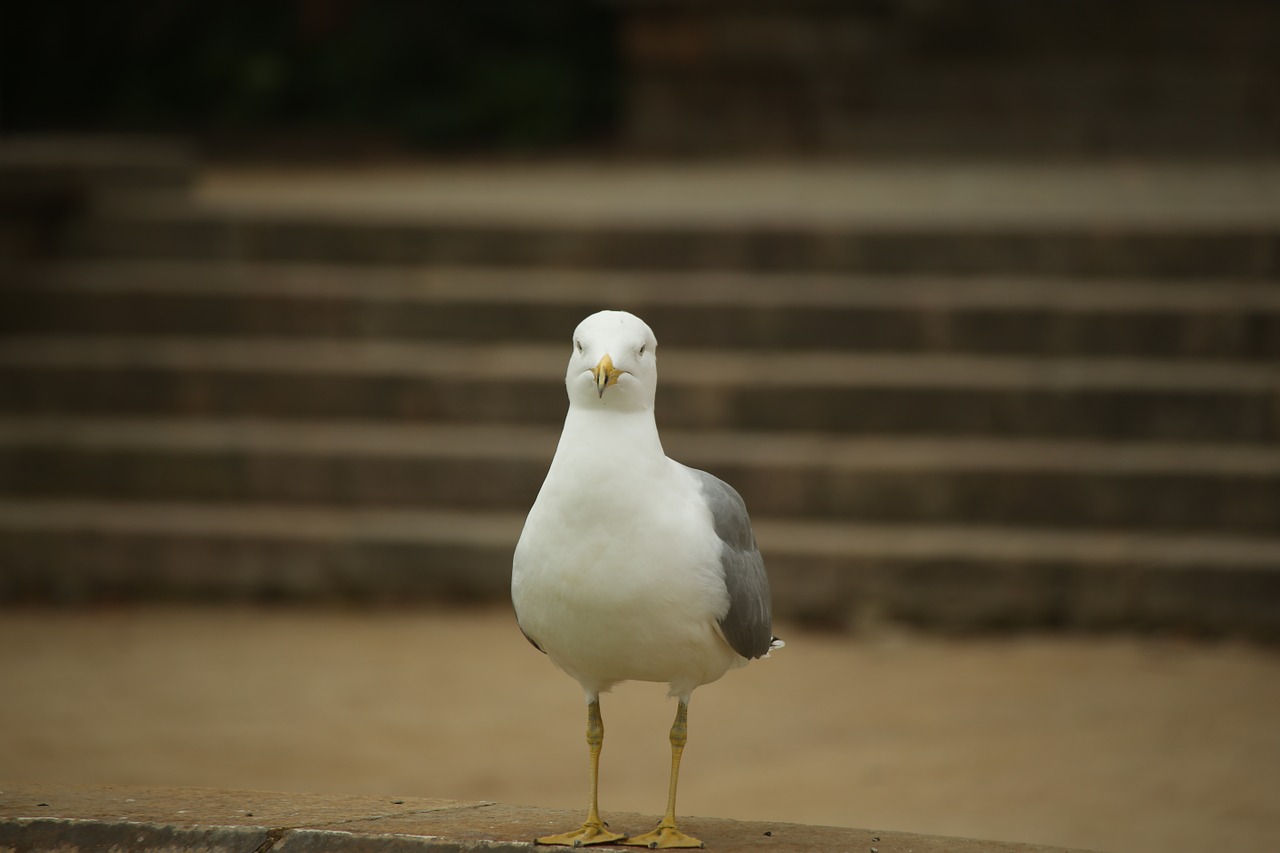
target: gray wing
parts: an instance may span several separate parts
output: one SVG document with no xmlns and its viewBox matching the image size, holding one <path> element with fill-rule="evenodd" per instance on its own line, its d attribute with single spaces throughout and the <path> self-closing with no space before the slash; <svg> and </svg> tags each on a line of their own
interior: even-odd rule
<svg viewBox="0 0 1280 853">
<path fill-rule="evenodd" d="M 730 601 L 729 611 L 720 621 L 721 630 L 732 648 L 744 657 L 757 658 L 769 652 L 773 637 L 771 631 L 771 601 L 768 581 L 762 557 L 757 547 L 744 501 L 732 487 L 718 478 L 703 471 L 685 466 L 700 482 L 703 496 L 711 510 L 715 532 L 722 542 L 721 559 Z"/>
</svg>

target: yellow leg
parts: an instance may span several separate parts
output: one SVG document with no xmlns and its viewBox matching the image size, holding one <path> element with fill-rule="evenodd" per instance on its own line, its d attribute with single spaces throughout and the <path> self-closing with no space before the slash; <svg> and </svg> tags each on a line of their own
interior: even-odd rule
<svg viewBox="0 0 1280 853">
<path fill-rule="evenodd" d="M 677 786 L 680 763 L 684 747 L 687 741 L 687 701 L 680 698 L 675 720 L 670 733 L 670 741 L 672 749 L 672 761 L 668 800 L 666 814 L 655 830 L 620 842 L 619 843 L 653 849 L 676 848 L 700 848 L 704 846 L 702 841 L 685 834 L 677 828 L 675 815 Z"/>
<path fill-rule="evenodd" d="M 604 732 L 598 699 L 593 698 L 588 704 L 588 717 L 586 733 L 590 760 L 590 804 L 586 820 L 580 829 L 560 834 L 535 839 L 536 844 L 577 847 L 622 842 L 627 835 L 610 832 L 598 814 L 598 767 Z"/>
</svg>

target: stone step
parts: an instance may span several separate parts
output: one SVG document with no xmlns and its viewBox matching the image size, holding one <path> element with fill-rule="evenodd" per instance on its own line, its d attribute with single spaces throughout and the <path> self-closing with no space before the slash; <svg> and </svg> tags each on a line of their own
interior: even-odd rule
<svg viewBox="0 0 1280 853">
<path fill-rule="evenodd" d="M 765 517 L 855 522 L 1000 525 L 1016 527 L 1218 531 L 1267 535 L 1280 531 L 1280 449 L 1261 447 L 957 439 L 852 438 L 828 434 L 761 434 L 669 430 L 662 437 L 671 456 L 734 483 L 754 514 Z M 0 495 L 14 498 L 257 503 L 339 507 L 525 511 L 533 503 L 559 438 L 557 428 L 427 424 L 410 426 L 365 422 L 328 422 L 0 419 Z"/>
<path fill-rule="evenodd" d="M 269 261 L 381 264 L 417 264 L 648 270 L 713 270 L 1109 276 L 1228 277 L 1269 280 L 1280 276 L 1280 228 L 1271 221 L 1216 221 L 1210 216 L 1191 221 L 1100 221 L 1025 218 L 991 223 L 961 213 L 936 221 L 896 223 L 891 220 L 808 222 L 785 219 L 738 222 L 717 217 L 685 222 L 562 220 L 533 211 L 515 218 L 396 215 L 395 211 L 306 213 L 235 208 L 223 210 L 160 205 L 116 212 L 106 217 L 87 217 L 69 225 L 57 250 L 71 258 Z"/>
<path fill-rule="evenodd" d="M 109 208 L 119 204 L 143 201 L 172 203 L 189 195 L 196 178 L 197 162 L 190 147 L 172 138 L 147 138 L 134 135 L 108 136 L 84 136 L 8 134 L 0 142 L 0 206 L 18 202 L 40 206 L 42 200 L 60 199 L 74 206 Z"/>
<path fill-rule="evenodd" d="M 527 169 L 421 169 L 406 176 L 204 175 L 191 198 L 144 197 L 89 209 L 41 246 L 79 260 L 0 271 L 0 595 L 4 600 L 206 596 L 234 599 L 496 599 L 505 597 L 514 539 L 549 459 L 566 405 L 561 387 L 569 329 L 603 302 L 645 315 L 664 339 L 658 418 L 671 453 L 732 480 L 749 499 L 774 580 L 778 614 L 834 625 L 884 618 L 934 626 L 1140 627 L 1280 637 L 1279 462 L 1280 318 L 1280 170 L 1219 164 L 1206 170 L 1084 169 L 986 169 L 597 168 L 579 165 Z"/>
<path fill-rule="evenodd" d="M 976 356 L 675 350 L 664 354 L 658 413 L 660 426 L 677 428 L 800 429 L 823 432 L 1084 437 L 1221 443 L 1274 441 L 1280 434 L 1280 412 L 1274 404 L 1278 373 L 1272 365 L 1206 361 L 1176 362 L 1129 359 L 1031 359 Z M 14 336 L 0 339 L 0 414 L 251 416 L 270 418 L 363 418 L 464 423 L 560 423 L 565 409 L 562 383 L 565 347 L 533 344 L 475 345 L 376 341 Z"/>
<path fill-rule="evenodd" d="M 168 853 L 243 853 L 250 851 L 357 853 L 521 853 L 539 849 L 529 840 L 582 819 L 576 811 L 505 804 L 496 801 L 336 793 L 313 793 L 144 785 L 72 785 L 43 782 L 7 782 L 0 794 L 0 842 L 5 850 L 38 853 L 70 851 L 162 850 Z M 1088 853 L 1046 844 L 991 841 L 886 830 L 823 826 L 768 819 L 750 821 L 680 815 L 680 826 L 706 840 L 709 849 L 731 853 L 765 849 L 778 853 L 806 853 L 813 850 L 854 850 L 879 845 L 885 850 L 921 853 Z M 653 815 L 610 809 L 606 813 L 618 828 L 653 826 Z M 302 768 L 292 768 L 304 783 L 324 788 L 324 770 L 318 779 Z M 199 722 L 185 717 L 174 729 L 197 737 Z M 471 730 L 483 729 L 470 709 L 461 709 Z M 148 720 L 165 718 L 165 710 L 147 708 Z M 260 765 L 273 765 L 260 748 L 253 754 Z M 113 658 L 110 665 L 128 671 L 128 664 Z M 217 718 L 217 710 L 201 708 L 208 718 Z M 536 731 L 525 715 L 522 730 Z M 385 689 L 380 686 L 379 701 L 388 704 Z M 537 780 L 538 793 L 545 798 L 544 781 Z M 224 748 L 214 745 L 219 760 L 224 759 Z M 145 673 L 143 680 L 170 675 Z M 75 747 L 60 743 L 61 755 Z M 236 668 L 233 678 L 240 680 L 243 670 Z"/>
<path fill-rule="evenodd" d="M 481 342 L 564 341 L 578 320 L 604 305 L 632 310 L 660 331 L 665 346 L 806 350 L 923 351 L 1042 355 L 1131 355 L 1191 358 L 1280 360 L 1280 288 L 1274 284 L 1216 280 L 1171 283 L 1148 280 L 1081 280 L 1023 277 L 891 276 L 784 273 L 643 272 L 392 267 L 331 267 L 301 264 L 199 264 L 183 262 L 114 262 L 54 264 L 4 270 L 8 286 L 0 292 L 0 334 L 158 335 L 423 339 Z"/>
<path fill-rule="evenodd" d="M 1274 639 L 1280 635 L 1280 541 L 1249 538 L 1091 531 L 1069 533 L 939 526 L 857 525 L 758 519 L 754 525 L 769 568 L 777 616 L 840 625 L 884 618 L 958 629 L 1028 626 L 1153 628 Z M 523 514 L 285 506 L 71 501 L 0 502 L 0 600 L 108 600 L 120 598 L 469 600 L 505 596 L 512 552 Z"/>
<path fill-rule="evenodd" d="M 241 220 L 253 227 L 337 223 L 411 227 L 451 222 L 471 228 L 491 226 L 501 229 L 558 226 L 586 235 L 618 232 L 708 234 L 738 231 L 749 237 L 778 232 L 838 236 L 849 233 L 968 234 L 1088 233 L 1101 244 L 1118 235 L 1144 233 L 1169 236 L 1237 230 L 1269 232 L 1280 226 L 1280 160 L 1230 158 L 1185 160 L 1119 159 L 861 159 L 808 157 L 797 159 L 712 158 L 704 159 L 439 163 L 352 169 L 215 167 L 205 171 L 194 190 L 188 217 Z"/>
</svg>

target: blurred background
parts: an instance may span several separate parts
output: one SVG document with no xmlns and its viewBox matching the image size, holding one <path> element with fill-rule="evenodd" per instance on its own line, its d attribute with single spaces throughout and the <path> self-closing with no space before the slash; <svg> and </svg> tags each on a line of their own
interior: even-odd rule
<svg viewBox="0 0 1280 853">
<path fill-rule="evenodd" d="M 457 5 L 298 0 L 275 3 L 4 4 L 0 24 L 0 775 L 23 780 L 410 794 L 578 808 L 585 790 L 579 689 L 522 640 L 506 603 L 512 548 L 560 433 L 568 336 L 581 317 L 607 306 L 639 313 L 663 342 L 658 421 L 668 453 L 734 483 L 747 501 L 770 574 L 785 651 L 696 694 L 681 810 L 1134 851 L 1280 846 L 1280 244 L 1280 6 L 1260 0 L 1019 3 L 1012 0 L 567 0 Z M 664 792 L 670 707 L 654 685 L 628 685 L 607 699 L 602 808 L 658 812 Z"/>
</svg>

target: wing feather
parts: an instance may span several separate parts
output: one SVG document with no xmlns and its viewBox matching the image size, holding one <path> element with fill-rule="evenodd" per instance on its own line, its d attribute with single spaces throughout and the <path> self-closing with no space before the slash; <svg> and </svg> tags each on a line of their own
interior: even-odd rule
<svg viewBox="0 0 1280 853">
<path fill-rule="evenodd" d="M 730 602 L 730 609 L 719 622 L 721 630 L 732 648 L 745 658 L 758 658 L 769 652 L 773 638 L 771 631 L 771 596 L 763 559 L 757 546 L 744 501 L 733 487 L 709 473 L 693 468 L 687 468 L 700 482 L 703 496 L 711 512 L 715 532 L 722 544 L 721 561 Z"/>
</svg>

